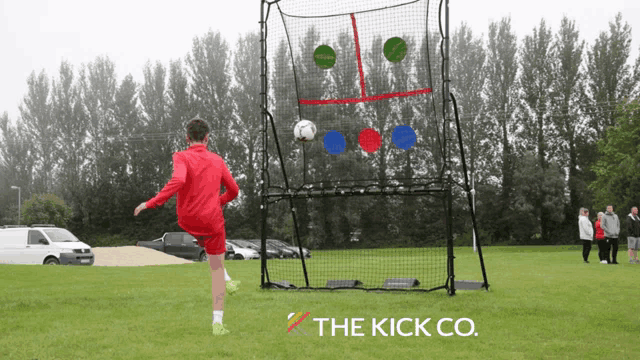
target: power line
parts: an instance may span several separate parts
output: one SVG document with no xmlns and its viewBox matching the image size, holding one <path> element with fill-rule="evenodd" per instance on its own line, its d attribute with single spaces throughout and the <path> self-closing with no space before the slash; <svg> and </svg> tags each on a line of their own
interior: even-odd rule
<svg viewBox="0 0 640 360">
<path fill-rule="evenodd" d="M 546 111 L 545 116 L 565 116 L 563 110 L 600 107 L 602 109 L 595 109 L 590 112 L 578 110 L 569 116 L 589 116 L 601 114 L 604 111 L 611 111 L 622 104 L 609 101 L 604 101 L 591 104 L 585 104 L 565 105 L 560 107 L 548 106 L 543 106 L 527 109 L 532 111 L 539 110 L 547 110 L 551 109 L 554 111 Z M 103 141 L 110 143 L 143 143 L 161 141 L 180 141 L 185 134 L 184 132 L 161 132 L 157 133 L 141 133 L 126 135 L 115 135 L 103 137 Z M 478 116 L 483 116 L 486 120 L 503 121 L 511 119 L 520 121 L 535 120 L 535 117 L 521 112 L 521 108 L 516 106 L 513 111 L 495 111 L 489 110 L 472 113 L 466 113 L 462 112 L 460 119 L 462 123 L 470 123 L 475 121 Z M 237 130 L 227 128 L 214 128 L 210 130 L 212 133 L 221 134 L 234 134 Z M 354 123 L 352 120 L 336 120 L 331 124 L 341 126 L 350 125 Z M 37 142 L 47 144 L 51 144 L 63 141 L 60 137 L 55 139 L 42 139 Z M 293 127 L 287 126 L 275 126 L 280 134 L 287 133 Z M 89 144 L 94 144 L 93 140 L 89 140 Z M 440 124 L 439 121 L 432 125 Z"/>
</svg>

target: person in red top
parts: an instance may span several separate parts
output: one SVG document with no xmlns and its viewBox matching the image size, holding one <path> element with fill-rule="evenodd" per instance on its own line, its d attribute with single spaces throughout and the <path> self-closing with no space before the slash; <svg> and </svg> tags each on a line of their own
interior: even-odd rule
<svg viewBox="0 0 640 360">
<path fill-rule="evenodd" d="M 604 215 L 601 211 L 597 215 L 598 219 L 595 224 L 595 236 L 598 246 L 600 263 L 607 264 L 608 248 L 604 231 L 600 226 L 602 217 Z"/>
<path fill-rule="evenodd" d="M 221 335 L 228 333 L 222 324 L 225 289 L 225 272 L 223 262 L 226 249 L 226 237 L 223 213 L 223 207 L 238 195 L 239 188 L 222 158 L 218 155 L 207 150 L 207 146 L 209 138 L 209 129 L 207 125 L 202 119 L 193 118 L 187 126 L 187 142 L 189 146 L 187 150 L 174 153 L 173 158 L 173 176 L 160 192 L 153 198 L 140 204 L 134 211 L 135 217 L 144 209 L 160 206 L 177 193 L 177 207 L 178 225 L 197 239 L 200 246 L 204 247 L 209 259 L 212 282 L 213 334 Z M 220 185 L 225 185 L 226 192 L 220 196 Z"/>
</svg>

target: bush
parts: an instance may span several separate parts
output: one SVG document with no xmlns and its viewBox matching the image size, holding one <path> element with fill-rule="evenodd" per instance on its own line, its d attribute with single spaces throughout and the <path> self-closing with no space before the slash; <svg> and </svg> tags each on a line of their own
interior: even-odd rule
<svg viewBox="0 0 640 360">
<path fill-rule="evenodd" d="M 80 240 L 85 243 L 92 247 L 104 247 L 127 246 L 135 246 L 135 242 L 132 243 L 132 241 L 130 238 L 119 235 L 99 234 L 93 235 L 79 236 Z"/>
<path fill-rule="evenodd" d="M 22 216 L 25 224 L 52 224 L 65 229 L 72 216 L 72 211 L 70 207 L 66 205 L 62 199 L 53 194 L 34 194 L 29 200 L 25 201 L 22 210 Z"/>
<path fill-rule="evenodd" d="M 247 239 L 260 239 L 261 235 L 253 229 L 248 228 L 246 227 L 242 227 L 242 228 L 230 231 L 229 230 L 228 238 Z"/>
</svg>

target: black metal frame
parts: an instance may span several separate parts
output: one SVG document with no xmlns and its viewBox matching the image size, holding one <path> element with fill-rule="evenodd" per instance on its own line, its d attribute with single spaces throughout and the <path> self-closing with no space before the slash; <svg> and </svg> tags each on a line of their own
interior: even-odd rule
<svg viewBox="0 0 640 360">
<path fill-rule="evenodd" d="M 407 185 L 370 184 L 363 186 L 335 186 L 330 188 L 314 187 L 306 183 L 301 188 L 293 189 L 289 185 L 273 117 L 269 112 L 267 106 L 267 24 L 271 4 L 277 4 L 280 0 L 261 0 L 261 17 L 260 21 L 261 35 L 261 89 L 262 139 L 261 200 L 261 218 L 262 222 L 261 241 L 261 288 L 290 288 L 270 282 L 267 266 L 266 241 L 267 220 L 269 204 L 283 200 L 289 200 L 297 245 L 300 254 L 303 254 L 299 237 L 297 219 L 293 199 L 298 198 L 333 197 L 368 195 L 406 195 L 410 196 L 423 195 L 444 194 L 443 205 L 446 213 L 447 263 L 447 280 L 445 284 L 428 290 L 419 289 L 411 291 L 431 291 L 441 289 L 447 289 L 449 295 L 455 295 L 456 290 L 455 285 L 452 208 L 453 204 L 452 188 L 454 183 L 452 176 L 451 147 L 447 147 L 447 142 L 452 141 L 450 112 L 451 100 L 449 89 L 449 0 L 440 0 L 440 13 L 444 2 L 445 8 L 445 22 L 444 31 L 440 23 L 440 30 L 443 40 L 440 44 L 443 62 L 443 142 L 441 146 L 444 163 L 440 178 L 427 180 L 423 183 Z M 285 188 L 270 187 L 268 176 L 268 129 L 270 123 L 284 178 Z M 484 280 L 483 287 L 488 290 L 488 284 L 481 252 L 474 211 L 471 206 L 471 213 L 474 231 L 476 231 L 477 241 Z M 294 289 L 303 290 L 336 290 L 345 288 L 310 288 L 306 264 L 304 256 L 300 256 L 306 286 Z M 461 136 L 458 122 L 458 132 L 466 181 L 467 177 Z M 377 288 L 372 289 L 367 288 L 361 290 L 374 291 L 404 291 L 400 289 Z"/>
</svg>

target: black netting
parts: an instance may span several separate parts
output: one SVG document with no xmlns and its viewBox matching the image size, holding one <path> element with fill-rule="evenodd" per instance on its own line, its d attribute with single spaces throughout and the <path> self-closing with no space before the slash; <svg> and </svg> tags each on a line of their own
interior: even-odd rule
<svg viewBox="0 0 640 360">
<path fill-rule="evenodd" d="M 381 287 L 386 278 L 415 277 L 421 282 L 420 289 L 431 289 L 445 284 L 447 276 L 445 213 L 442 200 L 443 193 L 419 198 L 410 189 L 418 183 L 431 190 L 443 189 L 444 148 L 443 89 L 441 43 L 439 16 L 440 1 L 390 1 L 371 0 L 349 1 L 317 1 L 281 0 L 270 5 L 266 36 L 267 112 L 272 115 L 275 129 L 269 128 L 267 186 L 269 194 L 284 194 L 290 189 L 306 189 L 308 195 L 357 194 L 359 190 L 394 188 L 386 194 L 415 196 L 366 197 L 295 199 L 297 214 L 304 229 L 298 231 L 303 245 L 315 254 L 306 263 L 310 287 L 324 287 L 327 280 L 358 279 L 368 288 Z M 298 286 L 306 286 L 300 261 L 269 260 L 267 268 L 271 282 L 286 280 Z M 302 119 L 311 120 L 318 127 L 315 140 L 304 144 L 294 140 L 293 131 L 295 124 Z M 291 221 L 278 214 L 291 213 L 288 200 L 269 205 L 271 231 L 283 234 L 281 221 Z M 330 218 L 332 209 L 354 209 L 345 219 Z M 289 186 L 285 182 L 273 130 L 277 136 Z M 297 244 L 297 237 L 292 222 L 286 236 L 291 244 Z M 327 230 L 331 226 L 342 223 L 341 229 Z M 380 211 L 362 211 L 378 207 Z"/>
</svg>

